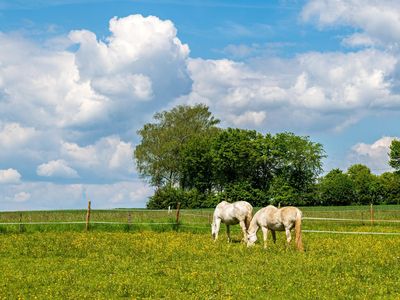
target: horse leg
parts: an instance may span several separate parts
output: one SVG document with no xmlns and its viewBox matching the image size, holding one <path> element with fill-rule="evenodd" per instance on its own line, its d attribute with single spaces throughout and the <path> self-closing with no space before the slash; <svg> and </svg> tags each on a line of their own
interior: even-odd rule
<svg viewBox="0 0 400 300">
<path fill-rule="evenodd" d="M 268 229 L 269 228 L 265 227 L 262 226 L 261 228 L 263 233 L 264 249 L 268 248 L 267 247 L 267 243 Z M 271 231 L 272 233 L 275 231 Z"/>
<path fill-rule="evenodd" d="M 243 221 L 242 221 L 239 223 L 243 233 L 243 240 L 246 244 L 248 239 L 247 236 L 247 232 L 246 223 Z"/>
<path fill-rule="evenodd" d="M 291 235 L 289 227 L 285 227 L 285 229 L 287 240 L 287 247 L 288 247 L 291 241 Z"/>
<path fill-rule="evenodd" d="M 228 225 L 226 225 L 227 235 L 228 239 L 228 243 L 231 242 L 230 233 L 230 226 Z"/>
<path fill-rule="evenodd" d="M 271 230 L 271 232 L 274 244 L 276 243 L 276 234 L 275 230 Z"/>
</svg>

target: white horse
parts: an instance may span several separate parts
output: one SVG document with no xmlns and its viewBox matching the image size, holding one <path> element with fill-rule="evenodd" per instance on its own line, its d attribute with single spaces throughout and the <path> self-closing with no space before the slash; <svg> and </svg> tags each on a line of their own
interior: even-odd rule
<svg viewBox="0 0 400 300">
<path fill-rule="evenodd" d="M 252 212 L 253 208 L 252 205 L 245 201 L 241 201 L 230 203 L 223 201 L 216 206 L 213 216 L 213 222 L 211 226 L 212 232 L 212 236 L 215 242 L 217 240 L 221 222 L 225 224 L 227 229 L 228 242 L 232 241 L 231 240 L 230 235 L 230 225 L 234 225 L 239 223 L 244 235 L 244 241 L 247 242 L 247 230 L 249 227 L 252 216 Z"/>
<path fill-rule="evenodd" d="M 267 248 L 267 238 L 268 230 L 271 230 L 274 243 L 276 242 L 276 236 L 275 231 L 286 231 L 287 245 L 289 245 L 291 240 L 291 235 L 290 230 L 295 226 L 296 240 L 296 246 L 299 251 L 304 251 L 301 234 L 301 228 L 302 212 L 298 208 L 290 206 L 281 208 L 277 208 L 271 205 L 270 205 L 259 210 L 254 216 L 250 224 L 248 231 L 248 237 L 247 246 L 253 246 L 257 239 L 257 232 L 260 226 L 263 232 L 264 248 Z"/>
</svg>

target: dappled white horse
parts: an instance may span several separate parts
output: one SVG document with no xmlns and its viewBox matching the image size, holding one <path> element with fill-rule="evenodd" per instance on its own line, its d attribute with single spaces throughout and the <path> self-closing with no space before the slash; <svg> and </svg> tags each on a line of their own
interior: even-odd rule
<svg viewBox="0 0 400 300">
<path fill-rule="evenodd" d="M 231 242 L 230 235 L 230 230 L 229 226 L 232 225 L 239 224 L 242 229 L 244 236 L 244 241 L 247 242 L 247 230 L 249 227 L 252 216 L 252 212 L 253 208 L 252 205 L 245 201 L 241 201 L 230 203 L 223 201 L 216 206 L 213 217 L 212 230 L 212 236 L 214 240 L 217 240 L 221 222 L 225 224 L 227 229 L 228 242 Z"/>
<path fill-rule="evenodd" d="M 301 231 L 302 212 L 298 208 L 290 206 L 281 208 L 277 208 L 271 205 L 270 205 L 259 210 L 254 216 L 250 224 L 248 231 L 248 238 L 247 245 L 251 246 L 257 241 L 257 230 L 261 227 L 263 233 L 264 245 L 265 249 L 267 246 L 267 238 L 268 230 L 271 230 L 274 243 L 276 242 L 276 236 L 275 231 L 286 231 L 287 245 L 289 245 L 291 240 L 291 235 L 290 230 L 295 226 L 296 240 L 296 246 L 298 250 L 302 251 L 304 250 L 302 242 Z"/>
</svg>

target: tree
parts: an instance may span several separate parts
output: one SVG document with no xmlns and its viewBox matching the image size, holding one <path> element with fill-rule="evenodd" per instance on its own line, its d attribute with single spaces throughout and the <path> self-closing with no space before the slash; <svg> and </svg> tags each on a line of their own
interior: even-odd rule
<svg viewBox="0 0 400 300">
<path fill-rule="evenodd" d="M 400 140 L 393 140 L 391 143 L 390 148 L 390 152 L 389 154 L 390 158 L 389 165 L 394 168 L 397 172 L 400 172 Z"/>
<path fill-rule="evenodd" d="M 399 204 L 400 202 L 400 174 L 398 173 L 385 172 L 379 176 L 379 180 L 382 190 L 382 202 L 385 204 Z"/>
<path fill-rule="evenodd" d="M 317 178 L 322 171 L 322 160 L 325 156 L 322 144 L 311 142 L 309 137 L 305 137 L 297 136 L 292 133 L 279 133 L 274 138 L 273 157 L 276 162 L 275 169 L 275 175 L 282 178 L 288 184 L 298 192 L 307 192 L 315 182 Z"/>
<path fill-rule="evenodd" d="M 193 138 L 185 144 L 182 150 L 181 179 L 181 187 L 184 189 L 196 189 L 200 192 L 206 194 L 210 193 L 214 187 L 212 161 L 211 146 L 219 131 L 211 131 L 210 134 L 196 137 Z"/>
<path fill-rule="evenodd" d="M 182 181 L 182 152 L 186 144 L 192 139 L 196 137 L 206 135 L 213 131 L 217 130 L 215 126 L 220 122 L 213 117 L 208 107 L 202 104 L 193 106 L 181 105 L 175 107 L 169 111 L 163 111 L 154 115 L 155 123 L 151 123 L 145 124 L 143 128 L 137 132 L 141 137 L 141 143 L 136 146 L 134 153 L 138 172 L 141 177 L 149 179 L 150 184 L 157 187 L 180 185 Z"/>
<path fill-rule="evenodd" d="M 258 155 L 256 151 L 255 143 L 261 139 L 262 139 L 262 135 L 254 130 L 248 130 L 228 128 L 219 134 L 215 140 L 211 148 L 211 152 L 213 160 L 214 180 L 216 185 L 222 190 L 227 186 L 233 184 L 246 181 L 250 183 L 252 182 L 256 173 L 256 169 L 255 162 Z"/>
<path fill-rule="evenodd" d="M 355 194 L 355 203 L 364 205 L 372 203 L 379 203 L 381 199 L 380 198 L 380 189 L 379 182 L 377 176 L 373 175 L 368 167 L 364 165 L 360 164 L 357 164 L 350 166 L 347 172 L 352 182 L 354 188 Z"/>
<path fill-rule="evenodd" d="M 348 175 L 344 173 L 339 169 L 333 169 L 327 174 L 322 178 L 318 185 L 318 195 L 322 205 L 350 205 L 354 201 L 355 195 L 352 181 Z"/>
<path fill-rule="evenodd" d="M 266 198 L 270 197 L 271 202 L 285 204 L 304 204 L 312 202 L 310 197 L 317 177 L 322 170 L 321 158 L 325 156 L 321 144 L 311 142 L 308 137 L 297 136 L 292 133 L 282 133 L 272 136 L 268 134 L 264 136 L 256 131 L 230 128 L 220 134 L 214 141 L 212 151 L 215 182 L 221 190 L 226 190 L 233 185 L 241 187 L 245 183 L 257 192 L 257 197 L 261 201 L 255 205 L 267 204 Z"/>
</svg>

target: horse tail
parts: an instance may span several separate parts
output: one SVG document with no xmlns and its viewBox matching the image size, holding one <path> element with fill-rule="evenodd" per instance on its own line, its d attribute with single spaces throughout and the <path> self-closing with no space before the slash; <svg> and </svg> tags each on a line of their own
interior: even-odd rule
<svg viewBox="0 0 400 300">
<path fill-rule="evenodd" d="M 302 241 L 302 234 L 301 230 L 302 214 L 300 210 L 297 214 L 295 224 L 295 231 L 296 239 L 295 237 L 296 245 L 296 246 L 298 250 L 303 252 L 304 251 L 304 247 Z"/>
<path fill-rule="evenodd" d="M 252 206 L 251 209 L 249 209 L 245 218 L 245 222 L 246 230 L 248 230 L 249 229 L 252 218 Z"/>
<path fill-rule="evenodd" d="M 213 217 L 213 221 L 211 225 L 212 237 L 215 240 L 213 241 L 217 240 L 220 227 L 221 219 L 214 213 Z"/>
<path fill-rule="evenodd" d="M 216 231 L 216 217 L 214 214 L 213 219 L 211 226 L 212 235 L 213 239 L 215 239 Z"/>
</svg>

